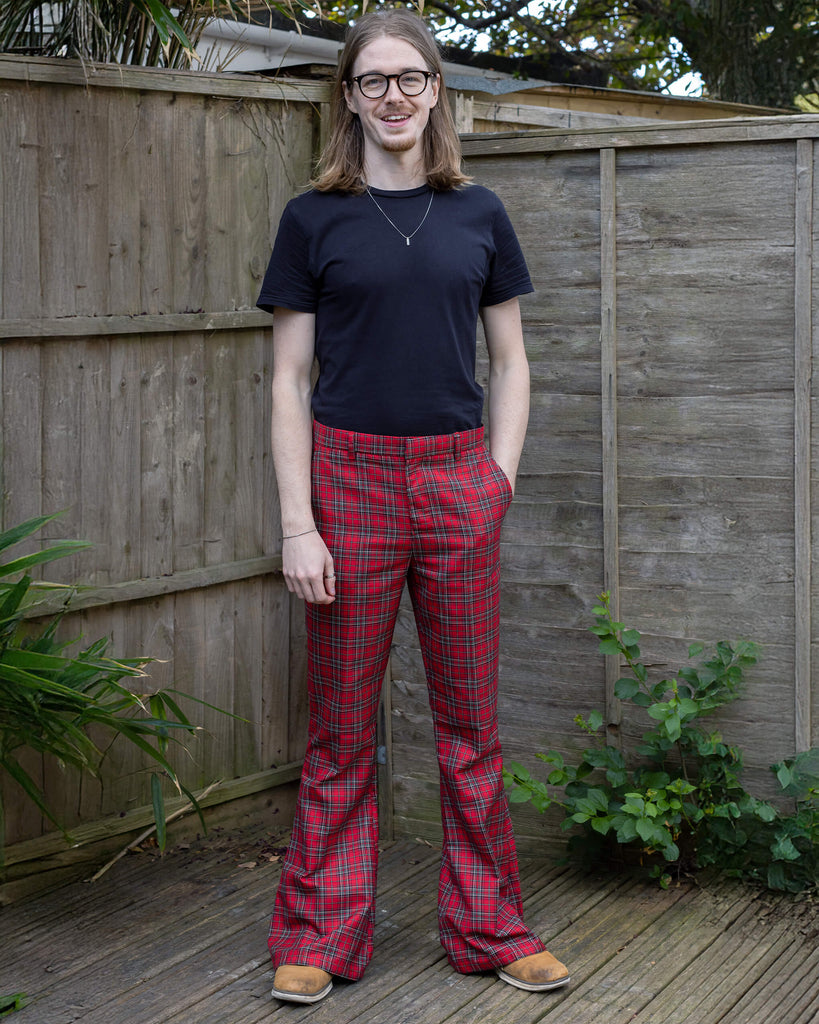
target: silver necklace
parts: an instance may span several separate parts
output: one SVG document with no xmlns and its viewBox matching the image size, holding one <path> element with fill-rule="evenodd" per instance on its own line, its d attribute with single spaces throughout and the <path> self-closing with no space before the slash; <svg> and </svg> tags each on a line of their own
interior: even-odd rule
<svg viewBox="0 0 819 1024">
<path fill-rule="evenodd" d="M 420 222 L 412 233 L 408 235 L 401 230 L 389 217 L 377 201 L 371 192 L 369 186 L 365 186 L 367 192 L 375 205 L 388 222 L 400 235 L 406 239 L 406 245 L 409 246 L 411 238 L 418 232 L 425 221 L 429 213 L 435 193 L 431 191 L 429 202 L 426 210 Z"/>
</svg>

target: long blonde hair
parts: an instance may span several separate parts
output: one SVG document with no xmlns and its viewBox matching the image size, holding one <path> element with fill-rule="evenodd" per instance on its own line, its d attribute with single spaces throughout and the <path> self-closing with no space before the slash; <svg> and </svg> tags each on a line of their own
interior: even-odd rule
<svg viewBox="0 0 819 1024">
<path fill-rule="evenodd" d="M 445 88 L 441 60 L 433 37 L 419 16 L 408 11 L 387 8 L 373 11 L 361 17 L 348 31 L 340 58 L 331 101 L 329 137 L 319 162 L 316 176 L 310 184 L 319 191 L 344 191 L 358 194 L 364 191 L 364 137 L 359 118 L 349 110 L 345 100 L 343 85 L 350 82 L 355 60 L 365 45 L 382 36 L 396 37 L 412 45 L 425 61 L 427 68 L 438 76 L 439 89 L 438 102 L 432 109 L 422 137 L 424 165 L 428 184 L 437 190 L 448 190 L 467 184 L 471 179 L 462 172 L 460 146 Z"/>
</svg>

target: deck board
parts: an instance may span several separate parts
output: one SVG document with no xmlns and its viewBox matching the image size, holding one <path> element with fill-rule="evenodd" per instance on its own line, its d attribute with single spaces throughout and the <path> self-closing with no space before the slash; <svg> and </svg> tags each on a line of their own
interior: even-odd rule
<svg viewBox="0 0 819 1024">
<path fill-rule="evenodd" d="M 314 1006 L 285 1005 L 269 998 L 272 973 L 266 950 L 268 918 L 279 870 L 283 837 L 248 827 L 219 831 L 160 858 L 145 851 L 124 858 L 96 883 L 74 883 L 1 911 L 0 992 L 27 991 L 31 1003 L 11 1018 L 17 1024 L 260 1024 L 264 1022 L 327 1024 L 570 1024 L 720 1024 L 819 1024 L 819 908 L 808 900 L 776 896 L 724 881 L 686 882 L 664 891 L 650 883 L 610 872 L 591 874 L 542 860 L 521 864 L 527 920 L 573 971 L 571 986 L 550 994 L 528 994 L 498 982 L 492 974 L 463 976 L 451 971 L 438 941 L 435 903 L 439 850 L 422 841 L 387 843 L 381 855 L 374 958 L 364 979 L 356 984 L 337 982 L 332 997 Z"/>
</svg>

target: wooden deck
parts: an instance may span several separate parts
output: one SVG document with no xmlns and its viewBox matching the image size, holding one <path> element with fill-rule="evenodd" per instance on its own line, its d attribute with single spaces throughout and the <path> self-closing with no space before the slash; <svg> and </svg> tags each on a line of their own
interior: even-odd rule
<svg viewBox="0 0 819 1024">
<path fill-rule="evenodd" d="M 573 970 L 569 988 L 550 994 L 524 994 L 487 975 L 460 976 L 449 969 L 436 938 L 435 899 L 438 851 L 425 843 L 405 841 L 385 846 L 381 864 L 375 956 L 363 981 L 337 984 L 330 998 L 310 1008 L 278 1003 L 269 997 L 272 973 L 266 954 L 267 920 L 278 875 L 282 838 L 247 830 L 219 831 L 159 858 L 145 851 L 123 859 L 97 882 L 73 884 L 0 912 L 0 992 L 28 992 L 31 1002 L 9 1020 L 15 1024 L 243 1024 L 308 1021 L 312 1024 L 525 1024 L 541 1020 L 553 1024 L 717 1024 L 808 1024 L 819 1021 L 819 908 L 809 900 L 773 897 L 731 883 L 685 884 L 667 891 L 622 875 L 592 875 L 529 860 L 521 865 L 528 920 Z"/>
</svg>

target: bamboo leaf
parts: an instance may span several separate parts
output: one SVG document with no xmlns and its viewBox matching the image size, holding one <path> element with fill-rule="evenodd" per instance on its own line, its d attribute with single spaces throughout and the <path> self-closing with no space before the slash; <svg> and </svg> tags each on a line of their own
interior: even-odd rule
<svg viewBox="0 0 819 1024">
<path fill-rule="evenodd" d="M 152 802 L 156 829 L 157 844 L 161 852 L 165 849 L 167 837 L 165 817 L 165 812 L 164 799 L 162 791 L 161 780 L 157 774 L 152 774 L 151 779 Z"/>
<path fill-rule="evenodd" d="M 19 558 L 0 566 L 0 573 L 5 576 L 11 576 L 24 571 L 33 566 L 49 562 L 75 554 L 92 546 L 86 542 L 66 540 L 57 543 L 46 549 Z"/>
</svg>

